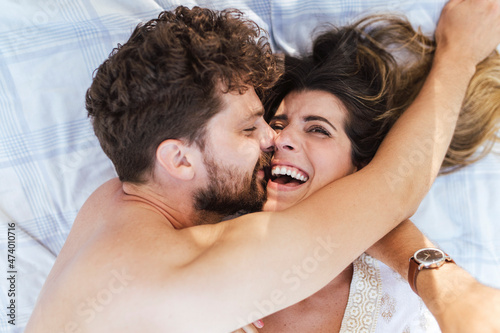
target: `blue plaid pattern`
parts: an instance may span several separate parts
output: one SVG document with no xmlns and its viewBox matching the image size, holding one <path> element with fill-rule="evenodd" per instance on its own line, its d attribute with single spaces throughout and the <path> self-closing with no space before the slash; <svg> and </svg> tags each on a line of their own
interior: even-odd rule
<svg viewBox="0 0 500 333">
<path fill-rule="evenodd" d="M 101 1 L 79 0 L 43 0 L 30 2 L 2 1 L 0 11 L 0 247 L 2 272 L 7 272 L 7 223 L 16 222 L 17 313 L 15 326 L 9 325 L 4 313 L 8 303 L 6 278 L 0 284 L 1 332 L 22 332 L 43 283 L 65 241 L 77 212 L 89 195 L 102 183 L 115 176 L 113 167 L 100 148 L 94 135 L 84 107 L 84 95 L 91 82 L 92 74 L 118 43 L 125 43 L 136 24 L 157 16 L 161 10 L 175 8 L 181 2 L 170 0 L 113 0 Z M 453 175 L 440 178 L 415 217 L 416 222 L 469 269 L 484 281 L 497 285 L 500 280 L 499 258 L 500 248 L 498 218 L 500 214 L 500 158 L 491 156 L 484 161 Z M 414 23 L 431 33 L 445 0 L 341 0 L 337 1 L 315 0 L 288 1 L 246 0 L 182 1 L 189 7 L 196 5 L 218 9 L 239 8 L 268 32 L 274 49 L 295 54 L 308 49 L 314 28 L 324 22 L 344 24 L 368 12 L 394 10 L 406 13 Z"/>
</svg>

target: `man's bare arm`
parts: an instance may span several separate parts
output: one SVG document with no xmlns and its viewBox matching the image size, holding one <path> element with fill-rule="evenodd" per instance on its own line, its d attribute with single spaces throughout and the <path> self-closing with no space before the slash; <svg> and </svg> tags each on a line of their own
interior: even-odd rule
<svg viewBox="0 0 500 333">
<path fill-rule="evenodd" d="M 417 285 L 419 295 L 437 320 L 443 332 L 500 332 L 500 290 L 488 287 L 480 283 L 461 267 L 455 264 L 445 264 L 438 269 L 423 270 L 418 274 Z M 427 247 L 436 247 L 433 243 L 419 231 L 417 227 L 408 220 L 402 223 L 370 248 L 367 252 L 371 255 L 387 264 L 407 280 L 408 276 L 409 259 L 417 250 Z"/>
</svg>

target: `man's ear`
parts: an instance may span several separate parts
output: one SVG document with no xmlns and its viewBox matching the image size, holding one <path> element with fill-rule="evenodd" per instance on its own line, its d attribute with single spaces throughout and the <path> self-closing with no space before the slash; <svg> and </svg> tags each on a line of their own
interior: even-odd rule
<svg viewBox="0 0 500 333">
<path fill-rule="evenodd" d="M 162 142 L 158 147 L 156 151 L 156 160 L 159 165 L 173 177 L 183 180 L 190 180 L 194 177 L 195 173 L 192 163 L 191 153 L 194 147 L 186 145 L 183 141 L 174 139 L 169 139 Z"/>
</svg>

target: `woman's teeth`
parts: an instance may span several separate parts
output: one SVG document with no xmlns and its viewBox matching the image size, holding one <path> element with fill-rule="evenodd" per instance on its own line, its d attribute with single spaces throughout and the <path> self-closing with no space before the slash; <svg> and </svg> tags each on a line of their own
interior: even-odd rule
<svg viewBox="0 0 500 333">
<path fill-rule="evenodd" d="M 272 177 L 288 176 L 294 179 L 298 180 L 302 182 L 306 182 L 308 180 L 308 176 L 304 174 L 300 171 L 295 168 L 291 167 L 283 166 L 274 166 L 271 171 Z"/>
</svg>

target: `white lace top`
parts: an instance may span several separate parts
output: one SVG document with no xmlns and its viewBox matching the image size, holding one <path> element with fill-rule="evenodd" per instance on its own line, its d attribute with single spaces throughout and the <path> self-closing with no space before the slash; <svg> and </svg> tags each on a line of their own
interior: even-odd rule
<svg viewBox="0 0 500 333">
<path fill-rule="evenodd" d="M 353 263 L 354 267 L 353 277 L 351 282 L 349 298 L 340 332 L 345 333 L 349 332 L 364 333 L 374 332 L 387 333 L 441 332 L 436 321 L 422 301 L 411 289 L 406 281 L 398 274 L 381 262 L 364 253 Z"/>
</svg>

